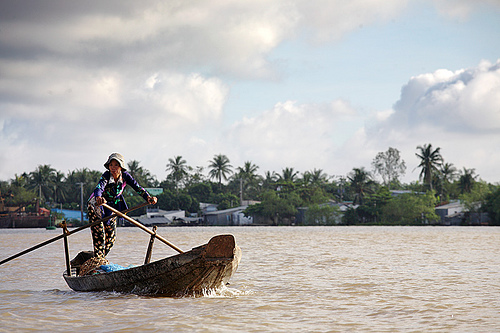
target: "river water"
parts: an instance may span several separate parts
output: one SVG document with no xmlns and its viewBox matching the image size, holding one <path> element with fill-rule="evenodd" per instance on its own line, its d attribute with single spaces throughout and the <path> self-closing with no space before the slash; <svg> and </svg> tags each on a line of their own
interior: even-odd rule
<svg viewBox="0 0 500 333">
<path fill-rule="evenodd" d="M 158 233 L 183 250 L 203 244 L 216 234 L 233 234 L 243 253 L 239 269 L 231 280 L 231 286 L 206 296 L 177 298 L 136 296 L 105 292 L 93 293 L 74 292 L 67 287 L 61 274 L 65 268 L 62 239 L 0 266 L 0 332 L 24 331 L 135 332 L 430 332 L 500 332 L 500 227 L 340 227 L 209 227 L 159 228 Z M 119 228 L 117 241 L 108 258 L 113 264 L 142 264 L 150 236 L 137 228 Z M 40 229 L 0 229 L 0 260 L 60 234 L 60 229 L 52 231 Z M 90 230 L 84 230 L 69 237 L 71 256 L 91 248 Z M 152 260 L 175 254 L 173 250 L 157 240 Z"/>
</svg>

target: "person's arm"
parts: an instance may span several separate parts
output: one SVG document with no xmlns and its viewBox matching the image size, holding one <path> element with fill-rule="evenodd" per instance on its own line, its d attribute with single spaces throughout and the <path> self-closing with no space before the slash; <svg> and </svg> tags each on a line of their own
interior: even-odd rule
<svg viewBox="0 0 500 333">
<path fill-rule="evenodd" d="M 109 171 L 105 171 L 101 176 L 101 177 L 95 189 L 94 188 L 93 196 L 95 197 L 97 206 L 102 204 L 107 202 L 106 201 L 102 196 L 102 195 L 106 186 L 109 180 Z"/>
<path fill-rule="evenodd" d="M 129 185 L 150 204 L 156 204 L 157 200 L 157 198 L 150 195 L 132 176 L 127 171 L 123 171 L 122 174 L 125 182 Z"/>
</svg>

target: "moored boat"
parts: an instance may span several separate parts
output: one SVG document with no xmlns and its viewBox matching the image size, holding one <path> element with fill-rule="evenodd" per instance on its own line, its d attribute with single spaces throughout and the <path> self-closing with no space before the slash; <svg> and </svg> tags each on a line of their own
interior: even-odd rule
<svg viewBox="0 0 500 333">
<path fill-rule="evenodd" d="M 179 254 L 139 266 L 105 273 L 79 276 L 68 276 L 67 271 L 62 275 L 70 288 L 76 291 L 111 291 L 144 295 L 172 296 L 201 295 L 205 292 L 218 289 L 227 284 L 237 269 L 241 256 L 241 250 L 236 243 L 233 235 L 219 235 L 210 239 L 208 243 Z"/>
</svg>

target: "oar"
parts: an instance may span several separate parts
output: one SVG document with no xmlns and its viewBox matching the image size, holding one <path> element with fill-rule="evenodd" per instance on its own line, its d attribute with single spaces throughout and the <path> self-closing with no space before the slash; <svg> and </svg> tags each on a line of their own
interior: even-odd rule
<svg viewBox="0 0 500 333">
<path fill-rule="evenodd" d="M 180 253 L 184 253 L 183 251 L 159 235 L 154 233 L 154 232 L 149 229 L 142 224 L 127 216 L 115 209 L 106 204 L 102 204 L 102 206 L 108 209 L 115 214 L 125 219 L 151 235 L 153 235 L 161 241 L 172 248 Z"/>
<path fill-rule="evenodd" d="M 32 251 L 49 244 L 62 238 L 64 238 L 65 234 L 62 234 L 58 236 L 41 243 L 25 250 L 17 254 L 5 259 L 0 261 L 0 265 L 1 265 L 16 258 Z M 116 216 L 116 214 L 112 215 L 104 218 L 73 230 L 65 235 L 68 236 L 75 233 L 85 229 L 106 221 Z M 128 209 L 119 214 L 125 214 L 129 212 L 143 207 L 150 204 L 147 202 L 139 205 Z"/>
</svg>

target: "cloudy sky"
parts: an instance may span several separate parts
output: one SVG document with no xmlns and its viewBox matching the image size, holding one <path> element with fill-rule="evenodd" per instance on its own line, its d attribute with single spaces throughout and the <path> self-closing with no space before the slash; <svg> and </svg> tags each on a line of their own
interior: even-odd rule
<svg viewBox="0 0 500 333">
<path fill-rule="evenodd" d="M 0 180 L 8 180 L 20 173 L 34 171 L 39 164 L 47 164 L 64 173 L 85 167 L 100 171 L 110 152 L 121 151 L 127 161 L 137 160 L 160 180 L 165 179 L 168 159 L 180 155 L 192 166 L 206 167 L 215 154 L 226 154 L 235 168 L 249 161 L 259 166 L 259 173 L 291 167 L 301 172 L 320 168 L 329 175 L 345 175 L 355 167 L 370 168 L 376 154 L 391 147 L 398 149 L 408 166 L 403 182 L 418 180 L 416 147 L 428 143 L 440 148 L 445 161 L 459 168 L 473 168 L 482 179 L 495 183 L 500 181 L 500 6 L 499 0 L 296 0 L 130 1 L 0 0 Z"/>
</svg>

